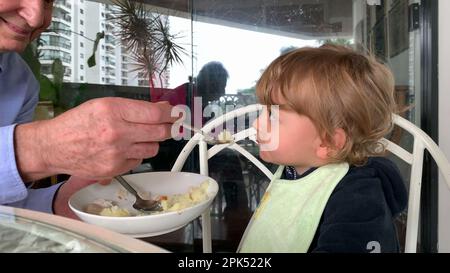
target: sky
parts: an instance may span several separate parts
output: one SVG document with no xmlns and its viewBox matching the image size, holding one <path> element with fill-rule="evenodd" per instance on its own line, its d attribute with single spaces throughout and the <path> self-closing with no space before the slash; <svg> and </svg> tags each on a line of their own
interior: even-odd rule
<svg viewBox="0 0 450 273">
<path fill-rule="evenodd" d="M 266 67 L 277 57 L 280 55 L 280 49 L 292 46 L 300 47 L 305 46 L 318 46 L 317 40 L 304 40 L 274 35 L 252 31 L 212 24 L 204 23 L 196 21 L 194 24 L 194 77 L 203 65 L 211 61 L 220 61 L 228 71 L 229 75 L 226 90 L 226 94 L 235 94 L 240 89 L 245 89 L 254 86 L 262 71 Z M 169 87 L 173 88 L 187 82 L 188 76 L 191 75 L 191 35 L 190 33 L 191 21 L 187 19 L 176 17 L 170 17 L 170 28 L 172 34 L 176 34 L 184 38 L 177 39 L 177 43 L 181 45 L 187 49 L 189 55 L 184 57 L 183 65 L 176 65 L 171 68 L 171 73 Z"/>
</svg>

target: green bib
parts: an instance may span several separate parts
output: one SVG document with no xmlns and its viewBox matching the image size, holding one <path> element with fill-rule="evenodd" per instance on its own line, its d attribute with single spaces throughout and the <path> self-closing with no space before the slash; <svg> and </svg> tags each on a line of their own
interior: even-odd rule
<svg viewBox="0 0 450 273">
<path fill-rule="evenodd" d="M 315 234 L 325 207 L 331 194 L 336 186 L 347 173 L 349 168 L 348 163 L 341 163 L 337 164 L 331 164 L 320 167 L 305 177 L 295 180 L 285 180 L 280 178 L 284 169 L 284 165 L 279 167 L 267 189 L 245 232 L 237 252 L 247 253 L 264 252 L 278 252 L 283 253 L 292 252 L 303 253 L 307 252 Z"/>
</svg>

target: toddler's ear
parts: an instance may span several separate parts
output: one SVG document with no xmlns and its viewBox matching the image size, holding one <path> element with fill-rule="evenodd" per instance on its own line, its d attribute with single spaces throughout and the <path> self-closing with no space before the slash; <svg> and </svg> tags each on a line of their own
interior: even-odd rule
<svg viewBox="0 0 450 273">
<path fill-rule="evenodd" d="M 335 130 L 335 133 L 333 137 L 334 145 L 334 147 L 340 150 L 345 146 L 347 140 L 347 136 L 345 132 L 342 128 L 339 128 Z"/>
<path fill-rule="evenodd" d="M 331 155 L 335 154 L 344 147 L 347 140 L 347 136 L 344 130 L 340 128 L 339 128 L 335 130 L 335 132 L 333 138 L 334 146 L 329 143 L 323 141 L 318 148 L 316 152 L 316 154 L 319 158 L 323 160 L 327 160 L 330 156 Z"/>
<path fill-rule="evenodd" d="M 328 146 L 323 142 L 322 143 L 317 149 L 316 152 L 317 157 L 321 160 L 323 161 L 328 159 L 329 157 L 329 150 L 330 150 Z"/>
</svg>

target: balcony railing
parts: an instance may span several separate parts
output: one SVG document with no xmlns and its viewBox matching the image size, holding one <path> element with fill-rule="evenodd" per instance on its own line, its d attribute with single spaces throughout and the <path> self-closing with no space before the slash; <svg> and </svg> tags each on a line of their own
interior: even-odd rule
<svg viewBox="0 0 450 273">
<path fill-rule="evenodd" d="M 105 36 L 105 44 L 110 44 L 115 45 L 115 39 L 111 34 L 107 33 Z"/>
<path fill-rule="evenodd" d="M 44 55 L 39 59 L 44 60 L 51 60 L 51 61 L 60 58 L 63 63 L 67 63 L 70 64 L 71 62 L 71 57 L 64 57 L 56 55 Z"/>
<path fill-rule="evenodd" d="M 70 64 L 71 62 L 71 55 L 65 52 L 58 50 L 44 50 L 46 49 L 42 50 L 42 57 L 41 55 L 40 60 L 50 60 L 61 59 L 62 62 Z"/>
<path fill-rule="evenodd" d="M 70 9 L 72 8 L 72 6 L 70 2 L 66 0 L 62 0 L 60 1 L 56 1 L 55 4 L 58 4 L 59 3 L 66 7 Z"/>
<path fill-rule="evenodd" d="M 44 46 L 52 46 L 61 48 L 69 50 L 71 49 L 71 44 L 62 43 L 58 42 L 54 42 L 50 41 L 50 42 L 45 44 Z"/>
<path fill-rule="evenodd" d="M 106 66 L 110 66 L 115 67 L 116 66 L 116 62 L 112 60 L 106 60 L 105 63 Z"/>
<path fill-rule="evenodd" d="M 43 35 L 42 38 L 44 42 L 44 46 L 51 46 L 63 48 L 69 50 L 70 50 L 72 45 L 71 44 L 70 40 L 66 39 L 56 36 L 47 35 Z"/>
<path fill-rule="evenodd" d="M 71 12 L 72 6 L 68 1 L 55 1 L 54 6 L 55 8 L 59 8 L 66 12 Z"/>
<path fill-rule="evenodd" d="M 116 75 L 115 71 L 112 69 L 107 69 L 105 74 L 106 76 L 115 77 Z"/>
</svg>

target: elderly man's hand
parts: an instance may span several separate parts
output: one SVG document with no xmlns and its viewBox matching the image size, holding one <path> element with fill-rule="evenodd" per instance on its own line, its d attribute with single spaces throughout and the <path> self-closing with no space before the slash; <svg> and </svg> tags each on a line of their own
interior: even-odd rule
<svg viewBox="0 0 450 273">
<path fill-rule="evenodd" d="M 156 103 L 120 98 L 103 98 L 89 101 L 51 120 L 30 123 L 17 126 L 15 132 L 15 148 L 18 168 L 22 178 L 26 181 L 38 179 L 51 175 L 63 173 L 96 180 L 107 179 L 132 169 L 141 163 L 142 159 L 155 156 L 158 151 L 158 142 L 170 138 L 171 126 L 178 117 L 171 117 L 171 106 L 167 103 Z"/>
<path fill-rule="evenodd" d="M 92 184 L 97 183 L 97 180 L 91 180 L 79 178 L 80 177 L 71 176 L 66 182 L 61 185 L 54 199 L 53 208 L 55 214 L 75 219 L 79 219 L 75 214 L 70 208 L 68 204 L 69 199 L 74 193 L 83 188 Z"/>
</svg>

